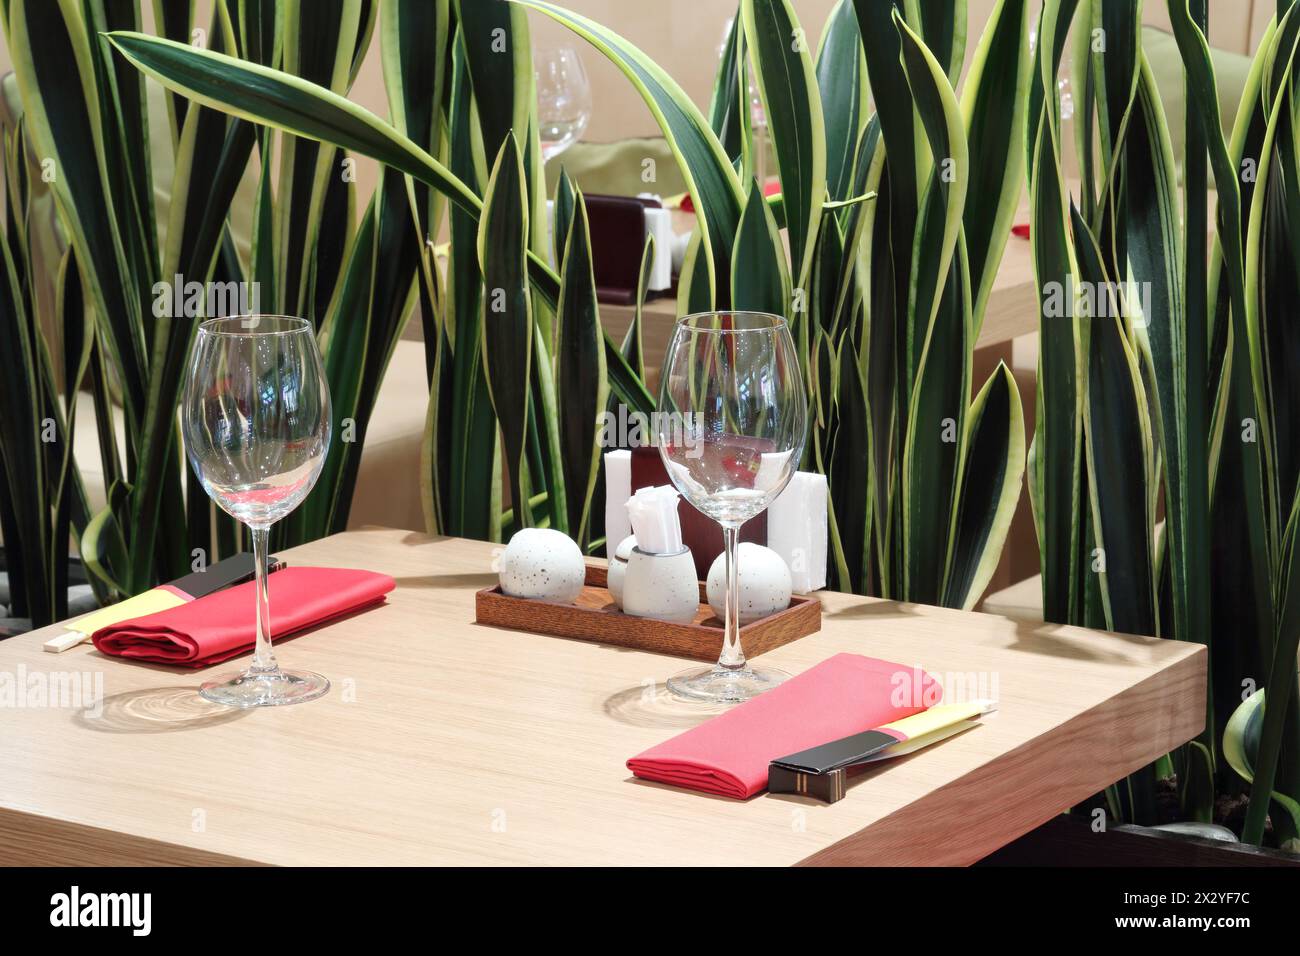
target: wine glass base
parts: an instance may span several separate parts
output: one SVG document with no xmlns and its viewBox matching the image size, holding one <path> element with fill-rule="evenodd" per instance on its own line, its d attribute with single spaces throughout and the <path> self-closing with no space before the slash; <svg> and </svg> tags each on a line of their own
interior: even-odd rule
<svg viewBox="0 0 1300 956">
<path fill-rule="evenodd" d="M 287 671 L 278 669 L 268 671 L 245 671 L 223 674 L 203 684 L 199 691 L 200 696 L 215 703 L 240 708 L 251 708 L 295 704 L 315 699 L 325 694 L 330 688 L 329 680 L 319 674 L 303 671 Z"/>
<path fill-rule="evenodd" d="M 759 695 L 784 682 L 790 675 L 778 669 L 748 665 L 740 669 L 730 669 L 715 665 L 693 668 L 680 672 L 667 680 L 667 688 L 674 696 L 684 700 L 712 704 L 731 704 L 743 702 Z"/>
</svg>

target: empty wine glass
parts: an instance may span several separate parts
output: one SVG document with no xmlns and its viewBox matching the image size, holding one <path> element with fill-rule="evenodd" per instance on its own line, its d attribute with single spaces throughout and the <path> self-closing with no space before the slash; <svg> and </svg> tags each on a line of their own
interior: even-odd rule
<svg viewBox="0 0 1300 956">
<path fill-rule="evenodd" d="M 256 572 L 256 640 L 253 660 L 243 672 L 223 674 L 201 686 L 200 694 L 213 702 L 245 708 L 296 703 L 317 698 L 329 690 L 329 680 L 313 672 L 280 670 L 271 646 L 267 564 L 269 528 L 305 500 L 323 468 L 330 437 L 330 396 L 312 325 L 306 319 L 258 315 L 208 320 L 200 326 L 192 353 L 182 415 L 184 443 L 189 462 L 211 499 L 251 530 Z"/>
<path fill-rule="evenodd" d="M 723 527 L 727 581 L 724 642 L 718 664 L 681 672 L 668 680 L 668 689 L 678 697 L 711 703 L 733 703 L 747 700 L 782 682 L 788 675 L 776 669 L 755 667 L 747 662 L 740 642 L 736 555 L 740 526 L 766 509 L 787 485 L 799 465 L 807 430 L 807 398 L 790 329 L 782 317 L 762 313 L 728 312 L 691 315 L 678 321 L 665 358 L 657 419 L 657 435 L 660 454 L 671 480 L 691 504 Z"/>
<path fill-rule="evenodd" d="M 534 55 L 538 104 L 538 123 L 543 159 L 547 161 L 561 154 L 580 138 L 588 125 L 592 110 L 592 95 L 590 85 L 581 59 L 574 48 L 566 46 L 539 50 Z"/>
</svg>

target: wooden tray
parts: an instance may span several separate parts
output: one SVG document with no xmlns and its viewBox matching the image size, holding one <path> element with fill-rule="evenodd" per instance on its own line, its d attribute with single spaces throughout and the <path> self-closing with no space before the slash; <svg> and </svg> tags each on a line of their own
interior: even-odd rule
<svg viewBox="0 0 1300 956">
<path fill-rule="evenodd" d="M 620 646 L 712 662 L 717 660 L 723 646 L 723 624 L 708 605 L 706 586 L 700 583 L 700 605 L 693 623 L 677 624 L 626 615 L 616 608 L 607 589 L 607 566 L 588 564 L 584 588 L 573 605 L 511 597 L 502 593 L 498 586 L 476 592 L 476 623 Z M 816 598 L 795 596 L 787 609 L 741 627 L 741 639 L 746 658 L 752 658 L 820 630 L 821 606 Z"/>
</svg>

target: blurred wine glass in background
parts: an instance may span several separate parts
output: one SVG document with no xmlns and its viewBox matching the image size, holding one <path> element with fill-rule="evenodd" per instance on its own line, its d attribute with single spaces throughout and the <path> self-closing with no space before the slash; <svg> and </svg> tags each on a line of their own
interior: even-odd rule
<svg viewBox="0 0 1300 956">
<path fill-rule="evenodd" d="M 561 154 L 580 139 L 588 124 L 592 113 L 592 96 L 590 84 L 580 56 L 573 47 L 563 46 L 539 49 L 534 55 L 538 104 L 538 122 L 543 159 L 547 161 Z"/>
</svg>

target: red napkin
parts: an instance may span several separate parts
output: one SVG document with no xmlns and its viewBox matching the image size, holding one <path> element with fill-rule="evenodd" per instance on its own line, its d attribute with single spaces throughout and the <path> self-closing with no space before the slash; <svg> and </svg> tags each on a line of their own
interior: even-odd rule
<svg viewBox="0 0 1300 956">
<path fill-rule="evenodd" d="M 925 710 L 939 701 L 942 691 L 932 677 L 917 668 L 843 652 L 824 661 L 778 687 L 634 757 L 626 764 L 636 777 L 744 800 L 767 788 L 769 761 L 858 733 Z"/>
<path fill-rule="evenodd" d="M 92 635 L 94 646 L 105 654 L 152 662 L 204 667 L 251 651 L 255 642 L 255 582 L 248 582 L 161 612 L 106 626 Z M 289 567 L 268 576 L 272 638 L 277 639 L 380 602 L 396 586 L 392 576 L 361 570 L 329 568 Z"/>
</svg>

